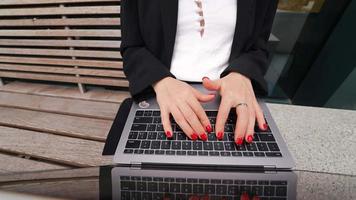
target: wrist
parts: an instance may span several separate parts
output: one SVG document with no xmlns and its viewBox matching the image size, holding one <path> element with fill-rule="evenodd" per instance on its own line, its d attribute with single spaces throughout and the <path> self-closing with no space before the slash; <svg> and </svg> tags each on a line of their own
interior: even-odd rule
<svg viewBox="0 0 356 200">
<path fill-rule="evenodd" d="M 166 83 L 171 79 L 174 79 L 171 77 L 166 77 L 152 84 L 152 86 L 155 92 L 158 92 L 156 91 L 161 89 L 159 88 L 162 88 L 165 84 Z"/>
</svg>

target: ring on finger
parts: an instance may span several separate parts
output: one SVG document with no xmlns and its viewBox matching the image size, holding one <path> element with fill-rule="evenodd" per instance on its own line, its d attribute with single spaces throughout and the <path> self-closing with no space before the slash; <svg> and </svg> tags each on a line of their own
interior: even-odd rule
<svg viewBox="0 0 356 200">
<path fill-rule="evenodd" d="M 239 103 L 236 105 L 236 108 L 240 106 L 243 106 L 248 107 L 248 104 L 243 102 Z"/>
</svg>

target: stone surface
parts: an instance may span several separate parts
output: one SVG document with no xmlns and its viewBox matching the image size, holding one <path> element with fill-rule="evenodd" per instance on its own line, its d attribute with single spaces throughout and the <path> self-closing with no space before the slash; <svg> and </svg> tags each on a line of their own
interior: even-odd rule
<svg viewBox="0 0 356 200">
<path fill-rule="evenodd" d="M 279 104 L 267 104 L 274 119 L 282 135 L 286 142 L 288 147 L 296 162 L 295 170 L 302 170 L 337 174 L 356 175 L 356 161 L 355 157 L 356 147 L 356 111 L 331 109 L 323 108 L 299 106 L 295 106 Z"/>
</svg>

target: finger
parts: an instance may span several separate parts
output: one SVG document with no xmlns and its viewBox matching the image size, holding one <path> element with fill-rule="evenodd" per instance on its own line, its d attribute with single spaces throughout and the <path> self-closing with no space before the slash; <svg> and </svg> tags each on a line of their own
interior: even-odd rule
<svg viewBox="0 0 356 200">
<path fill-rule="evenodd" d="M 194 140 L 198 139 L 198 135 L 193 130 L 186 120 L 184 116 L 178 107 L 174 106 L 172 106 L 171 111 L 172 115 L 176 122 L 183 131 L 190 139 Z"/>
<path fill-rule="evenodd" d="M 248 124 L 249 116 L 248 117 L 249 113 L 248 108 L 249 107 L 242 105 L 236 107 L 237 120 L 235 130 L 235 137 L 234 137 L 236 145 L 241 145 L 243 144 L 244 136 L 245 136 Z"/>
<path fill-rule="evenodd" d="M 165 131 L 165 134 L 167 138 L 171 138 L 173 137 L 173 133 L 171 125 L 170 118 L 169 114 L 170 114 L 167 108 L 163 107 L 159 108 L 161 109 L 161 119 L 164 131 Z"/>
<path fill-rule="evenodd" d="M 189 102 L 190 107 L 191 107 L 196 114 L 200 121 L 203 126 L 208 133 L 212 132 L 212 127 L 210 121 L 207 116 L 205 111 L 201 105 L 197 100 L 192 98 Z"/>
<path fill-rule="evenodd" d="M 201 139 L 204 141 L 208 140 L 207 139 L 207 134 L 206 134 L 204 129 L 198 118 L 190 106 L 186 104 L 180 104 L 179 108 L 183 114 L 186 120 L 190 125 L 195 133 L 198 133 L 200 139 Z"/>
<path fill-rule="evenodd" d="M 221 85 L 219 80 L 215 81 L 210 80 L 208 77 L 203 77 L 202 82 L 204 87 L 209 90 L 213 90 L 215 91 L 219 90 Z"/>
<path fill-rule="evenodd" d="M 200 101 L 203 102 L 207 102 L 213 100 L 215 98 L 215 94 L 204 94 L 197 90 L 198 89 L 193 88 L 193 93 L 196 98 Z"/>
<path fill-rule="evenodd" d="M 215 129 L 216 137 L 221 140 L 222 139 L 224 134 L 224 130 L 225 124 L 231 108 L 231 102 L 226 99 L 227 98 L 222 97 L 219 108 L 217 116 L 216 121 Z"/>
<path fill-rule="evenodd" d="M 248 124 L 246 133 L 245 137 L 245 141 L 249 143 L 252 143 L 254 135 L 254 129 L 256 117 L 255 112 L 253 109 L 249 107 L 249 109 L 248 107 L 249 113 Z M 249 105 L 251 105 L 250 103 Z"/>
<path fill-rule="evenodd" d="M 257 101 L 254 104 L 256 117 L 259 129 L 265 131 L 268 129 L 268 126 L 265 120 L 263 112 L 260 106 Z"/>
<path fill-rule="evenodd" d="M 245 192 L 240 196 L 240 200 L 249 200 L 249 195 Z"/>
</svg>

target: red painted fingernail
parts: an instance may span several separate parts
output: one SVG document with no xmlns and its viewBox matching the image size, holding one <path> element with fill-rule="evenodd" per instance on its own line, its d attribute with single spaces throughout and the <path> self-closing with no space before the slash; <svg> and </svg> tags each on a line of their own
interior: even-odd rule
<svg viewBox="0 0 356 200">
<path fill-rule="evenodd" d="M 242 145 L 243 143 L 243 138 L 239 138 L 234 142 L 238 145 Z"/>
<path fill-rule="evenodd" d="M 249 200 L 249 195 L 245 192 L 244 192 L 241 197 L 241 200 Z"/>
<path fill-rule="evenodd" d="M 171 132 L 170 131 L 166 131 L 166 133 L 165 133 L 167 138 L 171 138 L 173 136 Z"/>
<path fill-rule="evenodd" d="M 223 132 L 219 131 L 221 132 L 218 132 L 217 137 L 217 139 L 222 140 L 223 138 Z"/>
<path fill-rule="evenodd" d="M 249 135 L 247 138 L 247 142 L 250 143 L 254 140 L 253 139 L 252 135 Z"/>
<path fill-rule="evenodd" d="M 212 133 L 212 129 L 211 125 L 207 125 L 206 127 L 206 131 L 210 133 L 211 131 Z"/>
<path fill-rule="evenodd" d="M 191 139 L 195 141 L 196 140 L 198 139 L 198 135 L 195 133 L 193 133 L 191 137 Z"/>
<path fill-rule="evenodd" d="M 263 129 L 266 130 L 268 129 L 268 125 L 267 124 L 263 124 Z"/>
<path fill-rule="evenodd" d="M 203 132 L 200 136 L 201 140 L 206 141 L 208 140 L 206 139 L 208 139 L 206 134 L 204 133 Z"/>
</svg>

